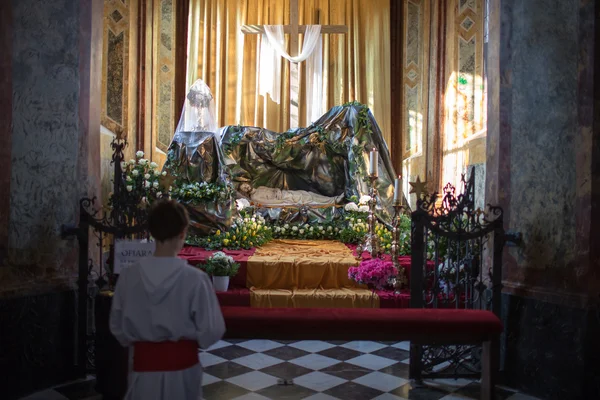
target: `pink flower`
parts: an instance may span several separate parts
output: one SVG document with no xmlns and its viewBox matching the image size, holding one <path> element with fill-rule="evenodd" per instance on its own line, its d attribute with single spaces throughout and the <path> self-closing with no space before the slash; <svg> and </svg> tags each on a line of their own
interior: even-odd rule
<svg viewBox="0 0 600 400">
<path fill-rule="evenodd" d="M 364 261 L 357 267 L 349 267 L 348 274 L 349 279 L 353 280 L 360 284 L 367 284 L 375 289 L 382 290 L 390 284 L 390 280 L 397 276 L 397 272 L 391 261 L 386 261 L 379 259 L 374 259 L 370 260 Z"/>
</svg>

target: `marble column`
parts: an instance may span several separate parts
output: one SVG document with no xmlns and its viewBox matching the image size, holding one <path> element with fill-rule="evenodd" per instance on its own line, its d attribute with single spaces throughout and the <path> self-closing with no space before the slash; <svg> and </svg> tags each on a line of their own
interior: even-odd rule
<svg viewBox="0 0 600 400">
<path fill-rule="evenodd" d="M 0 281 L 0 339 L 3 353 L 0 359 L 0 387 L 7 398 L 59 382 L 70 376 L 74 360 L 75 284 L 77 276 L 77 243 L 62 240 L 60 236 L 61 225 L 78 223 L 78 202 L 81 196 L 97 195 L 100 173 L 100 80 L 102 45 L 103 0 L 5 0 L 0 3 L 0 130 Z"/>
<path fill-rule="evenodd" d="M 486 202 L 501 205 L 505 212 L 505 228 L 522 233 L 524 243 L 518 247 L 507 247 L 504 257 L 503 283 L 504 287 L 503 306 L 506 335 L 503 351 L 507 384 L 547 399 L 581 399 L 600 398 L 600 389 L 590 378 L 598 372 L 600 314 L 597 309 L 600 298 L 600 232 L 597 227 L 600 171 L 600 126 L 597 119 L 600 111 L 599 38 L 599 4 L 588 0 L 490 0 L 488 68 L 488 86 L 489 90 L 486 195 Z"/>
</svg>

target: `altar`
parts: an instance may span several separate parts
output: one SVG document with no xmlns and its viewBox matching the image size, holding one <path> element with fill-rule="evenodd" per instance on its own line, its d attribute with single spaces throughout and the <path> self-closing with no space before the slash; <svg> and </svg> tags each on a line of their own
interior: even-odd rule
<svg viewBox="0 0 600 400">
<path fill-rule="evenodd" d="M 242 250 L 223 250 L 241 265 L 239 272 L 231 281 L 229 290 L 224 292 L 216 292 L 221 304 L 225 306 L 239 306 L 273 308 L 291 307 L 310 308 L 402 308 L 409 307 L 410 298 L 408 285 L 399 290 L 372 290 L 364 285 L 360 285 L 348 278 L 348 269 L 359 264 L 356 255 L 355 246 L 343 244 L 337 241 L 325 240 L 314 241 L 308 240 L 275 240 L 258 249 Z M 189 245 L 183 249 L 179 256 L 191 264 L 200 267 L 213 252 Z M 410 278 L 410 256 L 401 256 L 398 260 Z M 363 256 L 365 260 L 370 259 L 370 255 L 364 251 Z M 390 255 L 384 255 L 384 260 L 390 260 Z"/>
</svg>

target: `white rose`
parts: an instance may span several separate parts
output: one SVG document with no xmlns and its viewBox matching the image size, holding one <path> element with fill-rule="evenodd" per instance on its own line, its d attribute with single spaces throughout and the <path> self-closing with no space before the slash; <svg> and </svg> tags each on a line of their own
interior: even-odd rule
<svg viewBox="0 0 600 400">
<path fill-rule="evenodd" d="M 356 222 L 360 224 L 361 222 L 362 224 L 362 220 L 361 219 L 357 219 L 357 221 Z"/>
<path fill-rule="evenodd" d="M 128 175 L 126 178 L 127 181 L 130 182 L 132 181 L 132 177 Z"/>
<path fill-rule="evenodd" d="M 313 227 L 311 226 L 309 229 L 309 231 L 313 231 Z"/>
<path fill-rule="evenodd" d="M 150 188 L 151 184 L 152 183 L 148 181 L 144 181 L 144 185 L 146 188 Z"/>
<path fill-rule="evenodd" d="M 292 229 L 292 231 L 296 231 L 299 229 L 295 226 L 293 226 Z"/>
<path fill-rule="evenodd" d="M 150 166 L 152 169 L 156 169 L 158 166 L 158 164 L 154 162 L 152 162 L 151 161 Z"/>
<path fill-rule="evenodd" d="M 158 188 L 159 186 L 159 182 L 156 181 L 152 183 L 152 185 L 154 188 Z"/>
<path fill-rule="evenodd" d="M 127 163 L 123 161 L 120 163 L 121 169 L 125 169 L 127 167 Z"/>
<path fill-rule="evenodd" d="M 144 152 L 142 151 L 137 151 L 136 154 L 136 158 L 140 159 L 141 158 L 144 156 Z"/>
<path fill-rule="evenodd" d="M 129 164 L 131 165 L 135 165 L 136 161 L 134 159 L 130 159 L 132 160 L 129 160 Z"/>
<path fill-rule="evenodd" d="M 328 226 L 327 230 L 330 231 L 332 230 L 332 226 Z"/>
<path fill-rule="evenodd" d="M 145 179 L 150 179 L 151 175 L 150 177 L 150 174 L 146 173 L 144 176 Z"/>
<path fill-rule="evenodd" d="M 365 205 L 362 205 L 360 206 L 358 211 L 361 212 L 369 212 L 369 206 Z"/>
<path fill-rule="evenodd" d="M 248 207 L 250 207 L 250 203 L 247 199 L 241 198 L 243 199 L 237 199 L 236 202 L 236 206 L 238 210 L 242 210 Z"/>
<path fill-rule="evenodd" d="M 349 202 L 351 203 L 347 203 L 344 208 L 346 211 L 353 212 L 357 212 L 358 210 L 358 206 L 353 202 Z"/>
<path fill-rule="evenodd" d="M 364 195 L 360 197 L 359 204 L 362 205 L 368 204 L 368 203 L 371 199 L 371 197 L 367 195 Z"/>
<path fill-rule="evenodd" d="M 286 223 L 284 226 L 284 230 L 285 229 L 289 228 L 289 224 Z"/>
<path fill-rule="evenodd" d="M 161 174 L 162 176 L 166 176 L 167 174 L 166 170 L 165 172 L 164 170 Z"/>
<path fill-rule="evenodd" d="M 130 185 L 129 185 L 126 187 L 127 191 L 131 192 L 133 189 L 134 188 Z"/>
<path fill-rule="evenodd" d="M 133 170 L 131 174 L 134 176 L 138 176 L 139 175 L 139 171 L 137 170 Z"/>
<path fill-rule="evenodd" d="M 139 164 L 142 165 L 146 165 L 148 164 L 148 160 L 147 159 L 143 159 L 143 158 L 139 160 Z"/>
<path fill-rule="evenodd" d="M 323 231 L 324 229 L 324 227 L 322 226 L 317 227 L 319 228 L 319 230 Z"/>
<path fill-rule="evenodd" d="M 300 229 L 299 232 L 300 234 L 304 234 L 305 230 L 304 229 Z"/>
</svg>

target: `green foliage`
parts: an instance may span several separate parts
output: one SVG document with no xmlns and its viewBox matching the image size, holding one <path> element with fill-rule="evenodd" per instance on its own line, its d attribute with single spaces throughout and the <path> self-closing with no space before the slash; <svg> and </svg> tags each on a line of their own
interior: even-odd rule
<svg viewBox="0 0 600 400">
<path fill-rule="evenodd" d="M 173 199 L 187 204 L 194 205 L 217 202 L 225 202 L 231 199 L 233 194 L 233 188 L 229 184 L 222 182 L 212 183 L 202 182 L 186 183 L 179 180 L 175 182 L 170 194 Z"/>
<path fill-rule="evenodd" d="M 244 136 L 244 133 L 241 127 L 242 126 L 238 126 L 234 128 L 229 128 L 232 129 L 238 129 L 238 131 L 230 135 L 229 138 L 228 142 L 224 143 L 223 148 L 224 154 L 227 155 L 231 154 L 233 151 L 239 144 Z"/>
</svg>

